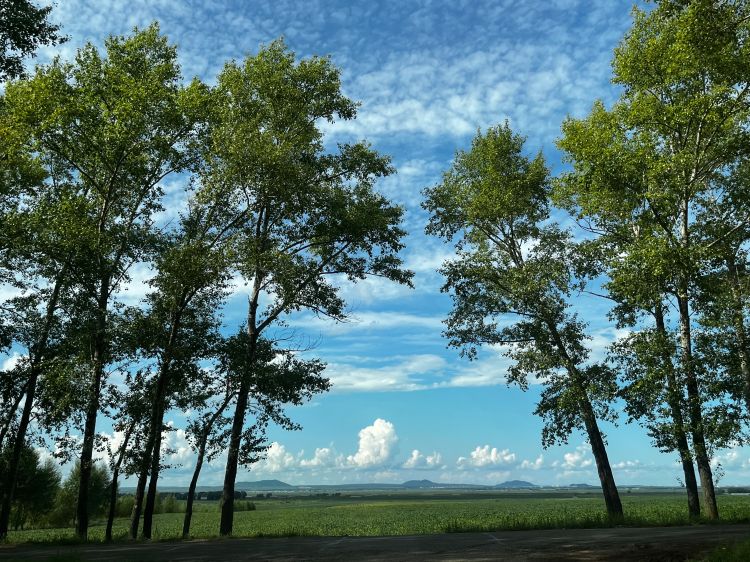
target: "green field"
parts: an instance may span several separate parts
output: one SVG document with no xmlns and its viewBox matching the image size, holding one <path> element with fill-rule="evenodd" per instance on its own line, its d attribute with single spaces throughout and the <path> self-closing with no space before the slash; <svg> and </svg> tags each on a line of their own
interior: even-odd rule
<svg viewBox="0 0 750 562">
<path fill-rule="evenodd" d="M 374 536 L 552 528 L 606 527 L 611 525 L 605 514 L 603 501 L 597 493 L 536 493 L 451 494 L 399 494 L 395 495 L 367 494 L 336 497 L 305 497 L 293 496 L 254 500 L 258 510 L 235 513 L 234 536 L 249 537 L 310 536 Z M 623 525 L 638 526 L 665 526 L 689 524 L 684 495 L 672 493 L 634 493 L 622 495 L 626 516 Z M 218 503 L 198 501 L 192 527 L 192 537 L 210 538 L 218 535 Z M 719 504 L 723 522 L 750 522 L 750 496 L 719 495 Z M 9 542 L 29 542 L 74 541 L 73 529 L 33 529 L 9 533 Z M 155 514 L 154 539 L 173 539 L 181 537 L 183 513 Z M 96 521 L 89 532 L 91 540 L 102 540 L 104 532 L 103 521 Z M 122 538 L 126 537 L 127 519 L 117 519 L 114 536 Z"/>
</svg>

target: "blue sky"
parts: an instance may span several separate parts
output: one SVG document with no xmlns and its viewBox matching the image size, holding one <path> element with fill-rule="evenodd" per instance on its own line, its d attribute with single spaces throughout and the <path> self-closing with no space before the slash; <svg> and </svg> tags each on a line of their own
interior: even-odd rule
<svg viewBox="0 0 750 562">
<path fill-rule="evenodd" d="M 540 421 L 532 414 L 538 391 L 533 385 L 527 393 L 503 384 L 507 361 L 495 350 L 486 350 L 472 364 L 445 347 L 441 322 L 450 308 L 450 299 L 439 292 L 442 281 L 435 269 L 452 254 L 452 248 L 424 235 L 426 216 L 419 206 L 421 189 L 436 183 L 458 149 L 468 147 L 475 132 L 508 119 L 513 129 L 527 136 L 530 154 L 542 149 L 555 173 L 562 168 L 554 143 L 566 115 L 583 116 L 597 97 L 611 103 L 619 93 L 609 82 L 611 52 L 629 26 L 632 2 L 611 0 L 399 1 L 319 1 L 97 0 L 60 0 L 52 14 L 72 40 L 66 45 L 41 52 L 40 62 L 56 51 L 68 59 L 86 40 L 101 45 L 103 38 L 158 20 L 164 33 L 177 44 L 185 77 L 198 76 L 211 84 L 225 60 L 256 52 L 259 45 L 283 36 L 298 56 L 329 55 L 342 72 L 344 93 L 362 102 L 357 121 L 326 126 L 327 143 L 367 138 L 377 150 L 392 156 L 398 174 L 380 183 L 379 189 L 406 209 L 407 247 L 403 258 L 416 275 L 413 291 L 378 280 L 342 287 L 352 314 L 352 323 L 338 326 L 302 313 L 289 319 L 292 328 L 319 344 L 309 354 L 328 362 L 333 391 L 289 412 L 305 429 L 297 433 L 272 429 L 268 459 L 240 473 L 238 480 L 278 478 L 291 483 L 398 482 L 414 478 L 491 484 L 517 478 L 540 484 L 598 483 L 593 460 L 583 435 L 573 433 L 567 445 L 542 451 Z M 623 420 L 617 428 L 604 423 L 617 482 L 675 485 L 680 473 L 675 457 L 654 451 L 644 430 Z M 618 332 L 606 321 L 607 303 L 582 296 L 574 304 L 589 322 L 595 354 L 601 355 Z M 194 458 L 180 429 L 186 421 L 178 412 L 170 416 L 177 429 L 168 436 L 176 452 L 168 461 L 179 465 L 163 474 L 164 484 L 187 484 Z M 750 473 L 750 458 L 744 449 L 731 449 L 718 455 L 726 473 L 722 483 L 742 483 Z M 227 326 L 233 329 L 245 314 L 243 289 L 240 285 L 225 309 Z M 133 283 L 120 298 L 135 303 L 146 289 L 147 267 L 134 268 Z M 222 457 L 204 469 L 201 484 L 220 484 L 223 476 Z M 179 177 L 166 182 L 174 206 L 183 198 Z M 104 419 L 98 429 L 111 432 Z"/>
</svg>

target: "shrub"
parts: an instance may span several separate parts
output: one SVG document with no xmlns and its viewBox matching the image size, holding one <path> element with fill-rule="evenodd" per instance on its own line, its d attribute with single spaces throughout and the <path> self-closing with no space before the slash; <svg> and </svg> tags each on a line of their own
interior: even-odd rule
<svg viewBox="0 0 750 562">
<path fill-rule="evenodd" d="M 237 512 L 248 511 L 252 511 L 256 510 L 256 506 L 253 502 L 249 501 L 234 501 L 234 511 Z"/>
</svg>

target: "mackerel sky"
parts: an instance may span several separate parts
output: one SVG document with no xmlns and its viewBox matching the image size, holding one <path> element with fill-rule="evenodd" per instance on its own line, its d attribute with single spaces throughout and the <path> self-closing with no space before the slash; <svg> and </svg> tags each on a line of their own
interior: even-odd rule
<svg viewBox="0 0 750 562">
<path fill-rule="evenodd" d="M 526 393 L 503 382 L 507 361 L 497 350 L 485 349 L 473 363 L 459 357 L 440 334 L 451 300 L 440 292 L 442 281 L 436 270 L 453 249 L 423 234 L 427 216 L 420 208 L 421 190 L 438 182 L 457 149 L 467 148 L 476 131 L 508 120 L 514 130 L 526 136 L 529 155 L 542 150 L 555 174 L 564 166 L 554 144 L 565 116 L 584 116 L 598 97 L 609 105 L 619 93 L 610 82 L 612 51 L 630 25 L 631 0 L 433 0 L 250 1 L 170 0 L 59 0 L 51 15 L 71 38 L 67 44 L 41 52 L 38 63 L 58 52 L 67 60 L 88 40 L 100 46 L 109 34 L 124 34 L 155 21 L 178 48 L 183 74 L 213 83 L 224 62 L 257 52 L 259 46 L 282 36 L 297 56 L 328 55 L 341 70 L 344 93 L 362 103 L 356 121 L 325 126 L 327 145 L 366 138 L 379 151 L 391 156 L 398 173 L 379 184 L 378 189 L 406 209 L 407 247 L 402 256 L 415 274 L 413 291 L 378 280 L 343 286 L 352 322 L 338 325 L 302 313 L 287 319 L 297 341 L 316 344 L 306 356 L 324 359 L 334 389 L 305 406 L 291 409 L 289 414 L 305 428 L 297 433 L 272 429 L 268 459 L 239 475 L 239 481 L 275 477 L 290 483 L 399 482 L 420 477 L 437 481 L 491 484 L 517 478 L 540 484 L 597 483 L 593 458 L 582 434 L 572 434 L 568 445 L 542 450 L 540 421 L 532 414 L 539 390 L 533 386 Z M 622 417 L 617 428 L 604 423 L 617 484 L 677 485 L 680 472 L 674 456 L 654 451 L 644 430 Z M 618 331 L 607 320 L 608 303 L 581 295 L 574 304 L 588 324 L 595 356 L 602 358 Z M 183 431 L 185 417 L 175 411 L 168 440 L 176 452 L 167 461 L 176 466 L 164 474 L 163 484 L 187 485 L 194 460 Z M 750 459 L 745 449 L 729 449 L 717 456 L 725 472 L 722 484 L 747 482 Z M 245 315 L 245 287 L 238 285 L 224 312 L 227 330 L 234 331 Z M 149 269 L 135 268 L 132 283 L 121 299 L 133 305 L 146 293 Z M 169 214 L 184 200 L 184 180 L 175 177 L 166 183 Z M 204 468 L 202 485 L 222 482 L 223 456 Z M 103 419 L 99 431 L 112 431 Z M 560 213 L 559 220 L 575 227 Z"/>
</svg>

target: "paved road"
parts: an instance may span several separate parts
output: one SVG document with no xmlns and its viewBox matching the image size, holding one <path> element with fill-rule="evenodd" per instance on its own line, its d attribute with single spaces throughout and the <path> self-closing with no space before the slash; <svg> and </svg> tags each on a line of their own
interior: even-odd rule
<svg viewBox="0 0 750 562">
<path fill-rule="evenodd" d="M 394 537 L 347 537 L 248 539 L 232 539 L 205 541 L 102 544 L 59 547 L 23 546 L 0 546 L 0 560 L 131 561 L 208 561 L 263 560 L 278 561 L 319 560 L 376 561 L 417 560 L 585 560 L 637 561 L 660 560 L 699 560 L 701 555 L 723 543 L 727 544 L 750 538 L 750 525 L 716 525 L 684 527 L 513 531 Z"/>
</svg>

